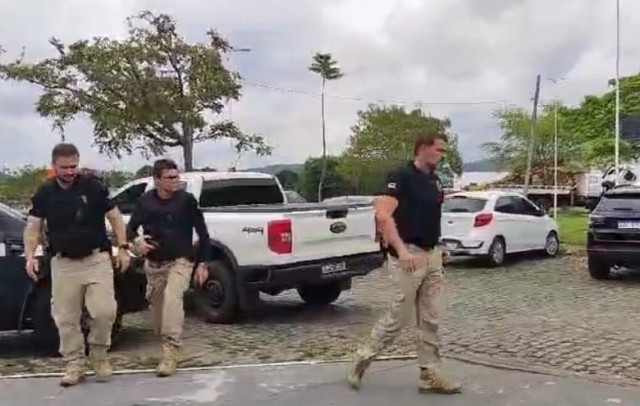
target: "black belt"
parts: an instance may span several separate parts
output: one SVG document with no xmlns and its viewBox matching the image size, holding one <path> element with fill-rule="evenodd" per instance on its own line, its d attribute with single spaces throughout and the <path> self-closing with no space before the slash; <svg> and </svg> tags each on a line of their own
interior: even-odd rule
<svg viewBox="0 0 640 406">
<path fill-rule="evenodd" d="M 89 254 L 81 256 L 76 255 L 72 255 L 67 252 L 55 252 L 54 255 L 55 256 L 59 258 L 74 259 L 78 260 L 86 258 L 90 256 L 95 255 L 102 252 L 109 252 L 109 249 L 105 248 L 95 248 L 91 250 Z"/>
</svg>

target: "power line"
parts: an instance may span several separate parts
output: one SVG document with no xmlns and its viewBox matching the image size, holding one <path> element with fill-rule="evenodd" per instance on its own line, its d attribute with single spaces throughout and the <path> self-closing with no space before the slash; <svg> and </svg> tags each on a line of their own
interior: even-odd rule
<svg viewBox="0 0 640 406">
<path fill-rule="evenodd" d="M 434 101 L 430 102 L 424 101 L 409 101 L 382 99 L 364 98 L 352 96 L 325 94 L 325 97 L 337 99 L 364 102 L 372 102 L 405 105 L 468 105 L 515 104 L 520 104 L 520 102 L 505 100 L 489 100 L 467 101 Z M 320 98 L 321 94 L 303 90 L 290 88 L 285 88 L 246 81 L 243 81 L 243 84 L 258 88 L 286 93 L 291 93 Z"/>
</svg>

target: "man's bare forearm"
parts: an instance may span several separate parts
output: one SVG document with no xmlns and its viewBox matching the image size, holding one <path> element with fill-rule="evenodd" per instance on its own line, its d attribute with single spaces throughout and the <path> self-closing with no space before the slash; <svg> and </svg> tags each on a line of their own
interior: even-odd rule
<svg viewBox="0 0 640 406">
<path fill-rule="evenodd" d="M 27 259 L 34 258 L 36 250 L 42 239 L 42 219 L 30 216 L 29 216 L 26 227 L 23 234 L 23 239 L 25 250 L 25 255 Z"/>
<path fill-rule="evenodd" d="M 127 231 L 122 214 L 120 212 L 117 207 L 106 213 L 106 216 L 111 225 L 113 231 L 116 237 L 117 245 L 119 246 L 127 243 Z"/>
</svg>

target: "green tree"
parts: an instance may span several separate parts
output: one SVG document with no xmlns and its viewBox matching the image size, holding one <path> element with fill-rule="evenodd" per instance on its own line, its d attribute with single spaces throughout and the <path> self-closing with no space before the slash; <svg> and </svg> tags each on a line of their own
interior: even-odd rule
<svg viewBox="0 0 640 406">
<path fill-rule="evenodd" d="M 9 205 L 19 207 L 28 207 L 31 198 L 37 189 L 42 185 L 46 178 L 47 167 L 42 167 L 26 166 L 21 168 L 5 172 L 3 177 L 0 181 L 0 200 Z"/>
<path fill-rule="evenodd" d="M 343 177 L 353 184 L 358 194 L 370 194 L 380 191 L 385 182 L 385 174 L 393 167 L 403 162 L 413 159 L 414 153 L 414 135 L 420 131 L 435 130 L 449 135 L 449 150 L 441 168 L 444 172 L 449 168 L 459 175 L 462 171 L 462 162 L 458 149 L 457 136 L 450 131 L 450 123 L 448 119 L 441 119 L 424 114 L 421 110 L 417 109 L 406 111 L 403 107 L 371 105 L 367 110 L 359 111 L 357 123 L 352 127 L 347 149 L 343 155 L 339 171 Z"/>
<path fill-rule="evenodd" d="M 207 31 L 207 42 L 193 44 L 187 43 L 178 33 L 175 21 L 168 15 L 145 11 L 127 19 L 129 35 L 120 41 L 104 37 L 77 41 L 67 47 L 55 37 L 50 40 L 58 55 L 35 63 L 26 63 L 23 57 L 13 62 L 0 65 L 0 77 L 6 80 L 25 81 L 39 86 L 44 91 L 37 103 L 37 110 L 42 116 L 54 119 L 54 127 L 62 130 L 69 121 L 80 114 L 87 114 L 94 123 L 94 140 L 102 152 L 118 157 L 123 153 L 141 152 L 145 157 L 162 154 L 169 147 L 182 147 L 185 170 L 193 170 L 193 145 L 199 142 L 227 138 L 235 140 L 235 148 L 239 152 L 249 148 L 262 155 L 270 153 L 271 149 L 260 135 L 246 135 L 230 121 L 210 121 L 210 117 L 220 114 L 228 100 L 237 100 L 240 95 L 240 75 L 227 71 L 222 57 L 232 49 L 228 42 L 214 30 Z"/>
<path fill-rule="evenodd" d="M 299 175 L 295 172 L 291 170 L 287 169 L 283 169 L 275 175 L 285 189 L 294 189 L 299 181 Z"/>
<path fill-rule="evenodd" d="M 532 121 L 530 113 L 522 108 L 507 108 L 495 112 L 494 114 L 502 131 L 502 135 L 499 141 L 484 143 L 482 147 L 496 164 L 510 169 L 512 181 L 524 182 Z M 532 172 L 539 173 L 543 182 L 549 184 L 553 182 L 555 122 L 554 111 L 556 105 L 544 105 L 538 117 L 532 162 Z M 582 140 L 567 128 L 565 116 L 561 113 L 565 109 L 559 106 L 558 125 L 558 166 L 567 172 L 583 170 L 583 163 L 580 158 L 582 149 Z"/>
<path fill-rule="evenodd" d="M 120 187 L 127 183 L 135 178 L 135 174 L 126 171 L 116 170 L 110 170 L 104 172 L 104 177 L 107 188 L 111 189 L 115 189 Z"/>
<path fill-rule="evenodd" d="M 327 154 L 326 131 L 325 108 L 325 89 L 327 81 L 336 80 L 342 77 L 343 75 L 338 65 L 337 61 L 335 61 L 330 53 L 316 53 L 313 57 L 309 70 L 321 76 L 321 112 L 322 126 L 323 164 L 320 179 L 318 185 L 318 201 L 322 201 L 322 192 L 327 170 Z"/>
<path fill-rule="evenodd" d="M 139 178 L 148 177 L 153 175 L 153 166 L 151 165 L 144 165 L 137 170 L 134 177 Z"/>
<path fill-rule="evenodd" d="M 326 176 L 321 195 L 326 198 L 349 194 L 353 190 L 348 181 L 337 170 L 341 160 L 337 157 L 327 156 L 326 159 L 312 157 L 308 158 L 304 165 L 304 168 L 298 183 L 298 190 L 301 195 L 309 201 L 315 201 L 318 197 L 318 189 L 322 172 L 322 168 L 325 167 L 325 171 Z"/>
<path fill-rule="evenodd" d="M 578 107 L 561 109 L 565 120 L 564 127 L 583 142 L 583 147 L 581 153 L 581 158 L 587 165 L 598 167 L 602 169 L 614 164 L 615 138 L 615 89 L 599 96 L 591 95 L 585 97 Z M 640 116 L 640 74 L 620 78 L 620 114 L 621 118 L 636 116 Z M 620 146 L 620 162 L 640 158 L 640 149 L 621 139 Z M 616 83 L 610 81 L 610 85 Z"/>
</svg>

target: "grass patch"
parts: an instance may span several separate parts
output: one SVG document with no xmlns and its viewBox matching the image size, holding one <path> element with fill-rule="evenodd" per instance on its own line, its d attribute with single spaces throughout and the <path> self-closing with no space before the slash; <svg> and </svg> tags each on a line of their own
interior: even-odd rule
<svg viewBox="0 0 640 406">
<path fill-rule="evenodd" d="M 583 209 L 571 208 L 571 209 L 558 210 L 558 217 L 557 221 L 560 235 L 561 243 L 569 245 L 577 245 L 584 246 L 586 243 L 586 234 L 588 226 L 588 212 Z"/>
</svg>

